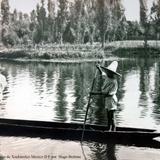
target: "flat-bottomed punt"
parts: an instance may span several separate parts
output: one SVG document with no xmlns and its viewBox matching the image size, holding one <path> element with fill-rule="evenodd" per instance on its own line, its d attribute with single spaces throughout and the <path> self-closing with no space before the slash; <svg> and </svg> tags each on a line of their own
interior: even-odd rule
<svg viewBox="0 0 160 160">
<path fill-rule="evenodd" d="M 56 139 L 69 140 L 73 140 L 80 141 L 82 136 L 82 133 L 84 128 L 82 123 L 69 123 L 38 121 L 27 120 L 5 119 L 0 119 L 0 135 L 3 136 L 23 136 L 32 137 L 49 138 Z M 153 140 L 153 138 L 160 136 L 160 133 L 156 132 L 156 130 L 152 129 L 133 128 L 123 127 L 117 127 L 116 131 L 108 131 L 108 127 L 101 125 L 90 124 L 86 124 L 85 126 L 85 130 L 83 140 L 85 141 L 89 141 L 103 143 L 113 142 L 119 144 L 128 144 L 126 145 L 133 144 L 139 146 L 149 146 L 153 147 L 160 148 L 160 143 L 156 141 Z"/>
</svg>

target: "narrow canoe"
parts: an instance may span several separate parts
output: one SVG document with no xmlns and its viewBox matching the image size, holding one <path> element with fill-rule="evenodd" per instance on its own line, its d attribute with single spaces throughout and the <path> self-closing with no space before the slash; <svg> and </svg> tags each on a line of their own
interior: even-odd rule
<svg viewBox="0 0 160 160">
<path fill-rule="evenodd" d="M 75 123 L 67 123 L 55 122 L 37 121 L 27 120 L 7 119 L 0 119 L 0 135 L 3 136 L 21 136 L 34 137 L 49 138 L 67 140 L 75 140 L 80 141 L 81 139 L 82 134 L 83 130 L 83 124 Z M 103 143 L 107 143 L 110 141 L 120 144 L 133 144 L 143 146 L 149 145 L 153 145 L 154 144 L 156 148 L 160 148 L 160 143 L 153 141 L 153 138 L 160 136 L 160 133 L 156 132 L 156 130 L 152 129 L 135 128 L 121 127 L 117 127 L 117 131 L 107 131 L 107 127 L 105 126 L 100 125 L 86 124 L 85 129 L 83 141 L 90 141 Z"/>
</svg>

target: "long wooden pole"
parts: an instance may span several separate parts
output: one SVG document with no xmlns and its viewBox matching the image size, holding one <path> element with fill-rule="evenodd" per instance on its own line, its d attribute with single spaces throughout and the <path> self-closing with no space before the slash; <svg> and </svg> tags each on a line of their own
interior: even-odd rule
<svg viewBox="0 0 160 160">
<path fill-rule="evenodd" d="M 81 141 L 82 143 L 83 140 L 85 128 L 86 121 L 87 119 L 88 111 L 90 106 L 91 98 L 91 94 L 89 94 L 89 99 L 88 100 L 86 112 L 84 121 L 82 134 Z M 98 71 L 96 68 L 96 72 L 93 80 L 92 83 L 90 92 L 92 92 L 94 87 L 95 82 L 97 75 Z"/>
</svg>

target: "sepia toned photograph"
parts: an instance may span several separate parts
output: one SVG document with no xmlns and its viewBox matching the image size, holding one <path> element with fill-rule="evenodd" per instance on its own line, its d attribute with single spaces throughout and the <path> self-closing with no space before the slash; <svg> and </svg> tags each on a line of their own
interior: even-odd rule
<svg viewBox="0 0 160 160">
<path fill-rule="evenodd" d="M 160 0 L 0 0 L 0 160 L 160 160 Z"/>
</svg>

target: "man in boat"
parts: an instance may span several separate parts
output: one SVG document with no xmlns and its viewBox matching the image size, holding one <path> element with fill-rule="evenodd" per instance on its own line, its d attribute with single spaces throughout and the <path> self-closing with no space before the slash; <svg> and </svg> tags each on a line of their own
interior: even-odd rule
<svg viewBox="0 0 160 160">
<path fill-rule="evenodd" d="M 100 72 L 102 76 L 103 83 L 101 89 L 101 95 L 104 96 L 105 104 L 105 111 L 107 112 L 108 126 L 110 131 L 114 131 L 116 130 L 115 119 L 115 112 L 117 109 L 117 102 L 118 102 L 116 94 L 117 92 L 118 87 L 117 78 L 116 76 L 121 76 L 120 74 L 116 72 L 118 66 L 118 62 L 117 61 L 113 61 L 108 67 L 104 67 L 99 65 L 97 65 L 97 67 Z"/>
</svg>

